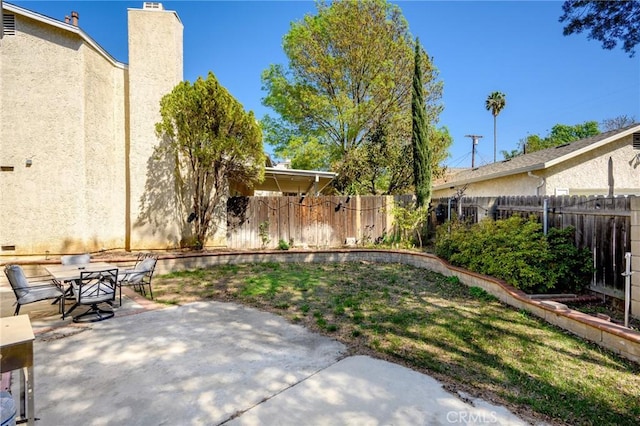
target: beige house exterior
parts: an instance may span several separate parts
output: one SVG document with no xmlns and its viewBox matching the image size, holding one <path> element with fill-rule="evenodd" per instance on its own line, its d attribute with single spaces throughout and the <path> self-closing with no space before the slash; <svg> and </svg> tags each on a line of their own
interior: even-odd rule
<svg viewBox="0 0 640 426">
<path fill-rule="evenodd" d="M 155 147 L 159 144 L 153 126 L 159 119 L 159 100 L 183 79 L 183 27 L 177 13 L 163 10 L 159 3 L 145 3 L 144 9 L 128 9 L 128 64 L 117 61 L 78 26 L 78 17 L 75 12 L 68 21 L 57 20 L 3 1 L 0 40 L 0 256 L 39 255 L 118 249 L 130 250 L 174 247 L 179 245 L 181 220 L 176 220 L 182 211 L 158 221 L 158 212 L 148 200 L 157 186 L 172 186 L 170 181 L 154 181 L 149 162 Z M 171 203 L 155 199 L 155 204 L 167 206 Z"/>
<path fill-rule="evenodd" d="M 564 195 L 640 195 L 640 124 L 635 124 L 625 128 L 600 134 L 590 138 L 516 157 L 510 160 L 495 163 L 471 169 L 465 169 L 448 176 L 433 186 L 433 198 L 446 198 L 458 195 L 477 196 Z"/>
</svg>

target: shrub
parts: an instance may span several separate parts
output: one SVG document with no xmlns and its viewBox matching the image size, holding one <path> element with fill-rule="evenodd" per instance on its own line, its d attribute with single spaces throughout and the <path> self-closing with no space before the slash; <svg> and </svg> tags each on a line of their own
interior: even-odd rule
<svg viewBox="0 0 640 426">
<path fill-rule="evenodd" d="M 428 211 L 426 206 L 419 207 L 411 206 L 404 207 L 400 206 L 395 206 L 392 210 L 394 218 L 394 226 L 396 234 L 396 238 L 399 239 L 399 244 L 404 247 L 413 247 L 412 237 L 415 235 L 419 246 L 422 247 L 422 240 L 421 231 L 425 224 L 427 219 L 427 213 Z"/>
<path fill-rule="evenodd" d="M 290 247 L 288 243 L 282 239 L 280 239 L 278 243 L 278 248 L 281 250 L 289 250 Z"/>
<path fill-rule="evenodd" d="M 575 230 L 571 228 L 562 230 L 552 229 L 546 237 L 543 233 L 541 224 L 532 216 L 526 220 L 516 215 L 507 219 L 495 221 L 488 219 L 474 225 L 447 223 L 438 229 L 436 240 L 436 254 L 453 264 L 473 271 L 500 278 L 517 288 L 530 292 L 546 292 L 552 289 L 564 291 L 580 291 L 588 281 L 588 277 L 592 270 L 587 250 L 579 250 L 571 243 Z"/>
<path fill-rule="evenodd" d="M 575 245 L 574 240 L 576 231 L 574 227 L 568 227 L 563 229 L 551 228 L 547 236 L 552 256 L 551 262 L 549 264 L 549 269 L 556 272 L 558 277 L 555 290 L 559 292 L 580 293 L 584 292 L 587 287 L 593 273 L 594 268 L 590 250 L 586 248 L 578 249 Z"/>
</svg>

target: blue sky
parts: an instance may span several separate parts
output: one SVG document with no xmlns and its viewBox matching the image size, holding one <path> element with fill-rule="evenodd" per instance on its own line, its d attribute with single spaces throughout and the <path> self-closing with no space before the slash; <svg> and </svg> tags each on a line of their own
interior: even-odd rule
<svg viewBox="0 0 640 426">
<path fill-rule="evenodd" d="M 493 116 L 483 107 L 487 96 L 494 91 L 505 92 L 507 105 L 498 117 L 498 160 L 502 159 L 499 151 L 516 149 L 519 140 L 530 134 L 546 135 L 555 124 L 578 124 L 590 120 L 600 121 L 625 114 L 640 121 L 640 50 L 633 59 L 620 49 L 604 50 L 597 41 L 588 40 L 586 34 L 562 36 L 561 1 L 396 1 L 408 22 L 411 34 L 418 37 L 440 71 L 440 78 L 444 83 L 444 109 L 439 124 L 448 127 L 454 139 L 450 158 L 445 162 L 452 167 L 467 167 L 471 165 L 471 139 L 464 137 L 468 134 L 482 135 L 476 154 L 476 166 L 493 162 Z M 258 117 L 274 112 L 262 106 L 261 73 L 272 63 L 287 64 L 287 59 L 282 50 L 282 37 L 289 31 L 290 23 L 316 11 L 315 3 L 308 1 L 164 1 L 164 9 L 177 11 L 184 25 L 184 78 L 191 81 L 212 71 L 223 85 L 249 110 L 253 110 Z M 117 59 L 127 63 L 127 8 L 142 8 L 143 1 L 14 1 L 12 3 L 60 20 L 73 10 L 80 12 L 80 27 Z"/>
</svg>

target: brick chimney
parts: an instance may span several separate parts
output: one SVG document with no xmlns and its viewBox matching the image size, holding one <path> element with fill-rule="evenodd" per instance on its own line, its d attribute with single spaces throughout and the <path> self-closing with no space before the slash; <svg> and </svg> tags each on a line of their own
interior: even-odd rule
<svg viewBox="0 0 640 426">
<path fill-rule="evenodd" d="M 70 18 L 67 14 L 64 19 L 64 22 L 68 24 L 70 23 Z"/>
<path fill-rule="evenodd" d="M 78 26 L 79 15 L 78 12 L 74 11 L 71 12 L 72 23 L 74 26 Z"/>
</svg>

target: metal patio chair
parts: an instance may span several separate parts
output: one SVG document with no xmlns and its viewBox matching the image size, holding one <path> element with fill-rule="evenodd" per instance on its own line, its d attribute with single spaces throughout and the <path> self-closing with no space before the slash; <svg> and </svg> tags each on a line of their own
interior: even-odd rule
<svg viewBox="0 0 640 426">
<path fill-rule="evenodd" d="M 90 263 L 91 259 L 91 255 L 89 254 L 80 254 L 76 255 L 64 255 L 60 257 L 61 264 L 66 265 L 85 264 Z"/>
<path fill-rule="evenodd" d="M 21 266 L 19 265 L 11 264 L 4 267 L 4 272 L 11 286 L 16 298 L 16 307 L 14 315 L 18 315 L 22 305 L 24 305 L 40 301 L 54 299 L 52 304 L 59 303 L 63 296 L 63 290 L 52 280 L 47 281 L 31 282 L 28 281 Z"/>
<path fill-rule="evenodd" d="M 74 292 L 75 304 L 67 311 L 63 313 L 63 319 L 67 316 L 79 306 L 86 305 L 91 306 L 87 311 L 73 318 L 73 322 L 95 322 L 104 320 L 113 317 L 114 313 L 113 309 L 103 309 L 99 306 L 105 303 L 112 306 L 115 296 L 118 273 L 118 268 L 99 271 L 83 271 L 80 276 L 80 279 L 70 281 L 72 287 Z"/>
<path fill-rule="evenodd" d="M 128 269 L 120 272 L 118 281 L 119 293 L 119 305 L 122 306 L 122 286 L 128 286 L 132 287 L 146 297 L 146 292 L 145 285 L 148 289 L 152 300 L 153 296 L 151 282 L 157 261 L 157 256 L 148 253 L 146 254 L 139 254 L 135 265 L 133 269 Z"/>
</svg>

